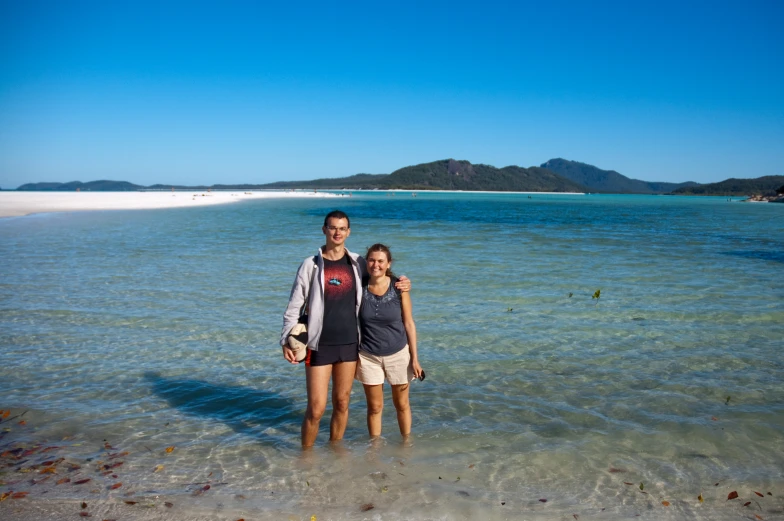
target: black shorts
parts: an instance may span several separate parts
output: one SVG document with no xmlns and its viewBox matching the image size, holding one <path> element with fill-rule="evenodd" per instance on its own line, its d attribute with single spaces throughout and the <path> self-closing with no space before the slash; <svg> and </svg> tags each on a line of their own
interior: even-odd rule
<svg viewBox="0 0 784 521">
<path fill-rule="evenodd" d="M 340 345 L 319 345 L 319 348 L 316 352 L 308 348 L 305 360 L 306 366 L 320 366 L 329 365 L 341 362 L 354 362 L 358 360 L 358 343 L 351 343 Z"/>
</svg>

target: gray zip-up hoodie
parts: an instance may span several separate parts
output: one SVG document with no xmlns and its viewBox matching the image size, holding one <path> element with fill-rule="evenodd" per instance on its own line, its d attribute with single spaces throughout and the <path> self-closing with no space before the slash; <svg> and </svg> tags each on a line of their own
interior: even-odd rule
<svg viewBox="0 0 784 521">
<path fill-rule="evenodd" d="M 299 267 L 291 292 L 288 304 L 283 317 L 283 326 L 280 339 L 280 346 L 287 345 L 289 333 L 296 324 L 306 305 L 308 312 L 308 342 L 307 347 L 314 351 L 318 351 L 318 344 L 323 327 L 324 303 L 324 261 L 320 247 L 316 256 L 306 258 Z M 346 249 L 346 254 L 349 255 L 355 276 L 356 302 L 355 314 L 358 315 L 362 299 L 362 280 L 367 271 L 364 258 Z M 355 323 L 360 336 L 359 320 Z"/>
</svg>

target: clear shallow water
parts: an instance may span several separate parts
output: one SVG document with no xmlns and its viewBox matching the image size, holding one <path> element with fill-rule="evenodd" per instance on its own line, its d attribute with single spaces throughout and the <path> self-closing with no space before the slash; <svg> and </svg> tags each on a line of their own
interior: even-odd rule
<svg viewBox="0 0 784 521">
<path fill-rule="evenodd" d="M 332 200 L 268 200 L 193 209 L 52 214 L 0 220 L 0 353 L 0 409 L 27 410 L 25 426 L 6 422 L 0 449 L 35 444 L 61 447 L 0 474 L 6 484 L 19 479 L 16 469 L 39 463 L 51 454 L 84 466 L 72 475 L 93 478 L 90 490 L 48 482 L 33 486 L 38 498 L 69 501 L 88 495 L 111 512 L 126 496 L 166 498 L 176 506 L 144 510 L 144 516 L 225 517 L 319 519 L 567 519 L 664 518 L 733 519 L 756 512 L 769 520 L 784 517 L 784 360 L 780 354 L 784 336 L 784 206 L 730 203 L 723 198 L 472 194 L 377 194 Z M 304 408 L 304 371 L 283 362 L 277 343 L 282 314 L 297 265 L 320 245 L 322 215 L 339 206 L 353 218 L 349 247 L 356 251 L 380 240 L 392 246 L 397 271 L 414 279 L 413 303 L 427 380 L 412 389 L 415 437 L 410 445 L 401 444 L 390 400 L 384 416 L 385 440 L 373 447 L 366 439 L 362 388 L 355 386 L 350 423 L 342 449 L 327 447 L 328 422 L 324 420 L 317 450 L 303 458 L 299 446 L 299 426 Z M 117 452 L 129 451 L 117 479 L 95 473 L 97 460 L 106 461 L 105 439 Z M 751 507 L 725 499 L 735 489 Z M 206 481 L 214 486 L 201 496 L 191 494 Z M 21 490 L 19 484 L 0 486 L 0 491 Z M 125 485 L 116 491 L 105 488 L 118 480 Z"/>
</svg>

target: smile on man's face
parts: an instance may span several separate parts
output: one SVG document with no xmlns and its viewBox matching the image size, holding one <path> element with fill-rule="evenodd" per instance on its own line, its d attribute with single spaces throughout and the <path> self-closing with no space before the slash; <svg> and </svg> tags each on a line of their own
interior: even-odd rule
<svg viewBox="0 0 784 521">
<path fill-rule="evenodd" d="M 350 234 L 350 229 L 348 226 L 348 221 L 343 218 L 330 218 L 327 223 L 327 225 L 323 227 L 323 232 L 327 238 L 327 241 L 335 245 L 341 245 Z"/>
</svg>

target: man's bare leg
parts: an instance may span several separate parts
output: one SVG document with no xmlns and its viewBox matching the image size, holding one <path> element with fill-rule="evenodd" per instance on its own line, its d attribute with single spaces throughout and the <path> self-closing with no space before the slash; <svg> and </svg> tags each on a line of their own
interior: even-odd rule
<svg viewBox="0 0 784 521">
<path fill-rule="evenodd" d="M 347 425 L 350 396 L 356 370 L 357 362 L 340 362 L 332 365 L 332 402 L 333 408 L 330 426 L 330 441 L 342 440 Z"/>
<path fill-rule="evenodd" d="M 302 423 L 301 432 L 302 444 L 303 448 L 312 447 L 316 440 L 319 428 L 320 420 L 325 411 L 327 398 L 329 390 L 329 382 L 332 371 L 332 365 L 326 365 L 324 366 L 306 367 L 307 407 L 306 413 Z"/>
</svg>

